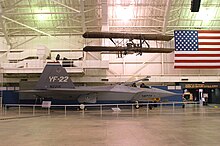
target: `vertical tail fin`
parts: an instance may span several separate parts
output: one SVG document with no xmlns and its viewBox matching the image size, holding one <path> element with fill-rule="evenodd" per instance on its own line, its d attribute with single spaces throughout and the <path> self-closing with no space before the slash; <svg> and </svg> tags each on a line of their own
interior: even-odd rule
<svg viewBox="0 0 220 146">
<path fill-rule="evenodd" d="M 50 62 L 52 63 L 47 63 L 44 69 L 36 86 L 36 89 L 40 89 L 55 88 L 74 88 L 74 85 L 71 80 L 67 73 L 67 71 L 61 66 L 59 62 Z"/>
</svg>

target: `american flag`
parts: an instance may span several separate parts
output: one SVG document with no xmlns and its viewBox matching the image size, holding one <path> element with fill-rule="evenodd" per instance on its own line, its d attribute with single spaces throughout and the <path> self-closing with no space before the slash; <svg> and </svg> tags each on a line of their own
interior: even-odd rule
<svg viewBox="0 0 220 146">
<path fill-rule="evenodd" d="M 191 69 L 215 69 L 220 68 L 220 30 L 176 30 L 175 32 L 174 30 L 175 44 L 175 55 L 174 60 L 175 60 L 174 64 L 174 68 Z"/>
</svg>

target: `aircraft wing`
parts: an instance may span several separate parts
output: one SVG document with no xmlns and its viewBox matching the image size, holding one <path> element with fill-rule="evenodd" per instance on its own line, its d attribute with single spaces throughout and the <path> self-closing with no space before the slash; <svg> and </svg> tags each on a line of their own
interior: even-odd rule
<svg viewBox="0 0 220 146">
<path fill-rule="evenodd" d="M 55 93 L 62 93 L 60 92 L 67 94 L 84 94 L 100 92 L 120 92 L 131 93 L 135 93 L 139 91 L 133 90 L 121 90 L 121 88 L 116 88 L 115 90 L 114 86 L 101 86 L 89 87 L 85 87 L 81 86 L 83 87 L 71 88 L 49 88 L 41 90 L 21 90 L 18 92 L 25 93 L 44 93 L 48 92 Z"/>
<path fill-rule="evenodd" d="M 151 53 L 170 53 L 175 50 L 173 49 L 175 48 L 148 48 L 132 47 L 131 48 L 125 47 L 118 47 L 102 46 L 87 46 L 83 48 L 83 51 L 89 52 L 93 52 L 108 51 L 116 51 L 111 53 L 114 54 L 116 54 L 121 51 L 136 52 Z"/>
<path fill-rule="evenodd" d="M 150 40 L 156 40 L 165 41 L 169 41 L 174 37 L 172 36 L 157 34 L 141 34 L 125 33 L 118 33 L 102 32 L 85 32 L 83 35 L 84 38 L 105 38 L 120 39 L 120 38 L 123 39 L 133 39 Z"/>
<path fill-rule="evenodd" d="M 140 91 L 132 90 L 121 90 L 107 87 L 103 86 L 103 88 L 101 85 L 100 87 L 96 88 L 98 87 L 92 88 L 94 87 L 78 88 L 73 89 L 63 88 L 50 88 L 46 89 L 49 91 L 56 92 L 62 92 L 76 94 L 85 94 L 90 93 L 105 92 L 117 92 L 132 93 L 136 93 Z"/>
<path fill-rule="evenodd" d="M 107 92 L 107 90 L 103 90 L 99 89 L 101 90 L 86 89 L 82 90 L 83 89 L 76 89 L 60 88 L 47 88 L 49 89 L 41 90 L 21 90 L 18 92 L 23 93 L 46 93 L 50 92 L 53 93 L 57 93 L 72 94 L 85 94 L 97 92 Z"/>
<path fill-rule="evenodd" d="M 78 100 L 79 98 L 80 97 L 91 94 L 95 93 L 94 94 L 103 92 L 107 92 L 107 90 L 101 90 L 83 89 L 77 89 L 59 88 L 47 88 L 49 89 L 37 90 L 20 90 L 19 92 L 22 96 L 21 95 L 20 99 L 29 99 L 39 97 L 46 98 L 44 97 L 49 98 L 53 97 L 55 99 L 72 100 Z"/>
</svg>

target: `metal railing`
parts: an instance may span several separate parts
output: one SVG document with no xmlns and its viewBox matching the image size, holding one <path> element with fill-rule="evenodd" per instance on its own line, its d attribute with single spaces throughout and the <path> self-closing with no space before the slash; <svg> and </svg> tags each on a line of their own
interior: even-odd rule
<svg viewBox="0 0 220 146">
<path fill-rule="evenodd" d="M 10 107 L 17 107 L 18 109 L 18 115 L 20 116 L 23 109 L 24 111 L 26 110 L 21 108 L 31 107 L 32 110 L 31 111 L 33 116 L 35 116 L 37 112 L 36 108 L 40 108 L 45 109 L 46 113 L 46 115 L 50 115 L 51 113 L 51 108 L 63 108 L 65 117 L 67 114 L 68 108 L 73 108 L 82 109 L 82 105 L 84 109 L 85 108 L 94 107 L 99 108 L 100 112 L 100 114 L 102 114 L 104 110 L 104 108 L 109 107 L 117 109 L 120 111 L 120 107 L 124 106 L 131 107 L 131 112 L 134 112 L 135 106 L 138 104 L 134 103 L 129 103 L 125 104 L 94 104 L 68 105 L 51 105 L 51 106 L 46 108 L 39 104 L 40 105 L 30 104 L 5 104 L 3 109 L 2 111 L 3 115 L 7 115 L 7 113 Z M 198 107 L 196 106 L 200 103 L 198 102 L 163 102 L 159 103 L 139 103 L 138 105 L 142 107 L 146 107 L 146 111 L 149 112 L 149 108 L 154 106 L 155 105 L 159 106 L 160 113 L 161 112 L 162 112 L 164 106 L 172 106 L 172 110 L 174 113 L 176 105 L 177 106 L 180 106 L 188 104 L 191 104 L 195 106 L 196 109 Z M 187 108 L 186 105 L 185 108 Z"/>
</svg>

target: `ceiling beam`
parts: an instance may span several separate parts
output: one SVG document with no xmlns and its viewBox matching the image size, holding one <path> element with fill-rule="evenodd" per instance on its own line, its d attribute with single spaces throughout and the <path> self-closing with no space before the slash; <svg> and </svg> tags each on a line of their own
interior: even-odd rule
<svg viewBox="0 0 220 146">
<path fill-rule="evenodd" d="M 12 4 L 10 2 L 11 5 L 5 9 L 4 8 L 4 13 L 6 13 L 6 12 L 14 10 L 18 4 L 22 1 L 24 0 L 18 0 L 20 1 L 16 1 L 16 2 Z"/>
<path fill-rule="evenodd" d="M 125 26 L 127 25 L 121 26 L 115 26 L 117 25 L 114 26 L 112 25 L 108 27 L 113 28 L 160 28 L 164 26 L 151 26 L 153 25 L 145 26 Z"/>
<path fill-rule="evenodd" d="M 166 33 L 167 23 L 168 25 L 169 16 L 170 12 L 169 14 L 171 7 L 172 0 L 171 2 L 171 0 L 167 0 L 165 12 L 164 18 L 163 27 L 162 33 L 165 34 Z"/>
<path fill-rule="evenodd" d="M 64 7 L 75 12 L 80 13 L 80 11 L 71 7 L 64 4 L 55 0 L 49 0 Z"/>
<path fill-rule="evenodd" d="M 2 15 L 2 19 L 3 18 L 10 21 L 25 27 L 35 31 L 42 34 L 49 36 L 51 36 L 51 35 L 47 33 L 37 29 L 33 27 L 27 25 L 19 22 L 17 21 Z"/>
<path fill-rule="evenodd" d="M 82 27 L 80 26 L 60 26 L 56 27 L 56 29 L 79 29 Z M 19 30 L 17 29 L 21 30 L 25 30 L 29 28 L 23 27 L 19 27 L 15 26 L 17 27 L 7 27 L 8 30 Z M 45 27 L 41 27 L 38 29 L 45 29 L 49 30 L 50 29 L 55 29 L 52 27 L 47 27 L 49 26 Z M 99 28 L 102 26 L 97 26 L 93 25 L 95 26 L 87 26 L 87 28 L 92 28 L 90 29 L 95 28 Z M 3 29 L 1 28 L 0 28 L 1 31 Z"/>
<path fill-rule="evenodd" d="M 80 6 L 81 20 L 81 24 L 83 32 L 83 33 L 86 32 L 85 18 L 85 14 L 84 10 L 85 2 L 84 0 L 80 0 Z"/>
<path fill-rule="evenodd" d="M 80 35 L 84 34 L 81 32 L 77 32 L 73 33 L 74 32 L 68 32 L 70 33 L 54 33 L 51 35 L 52 37 L 59 36 L 63 36 L 76 35 Z M 19 37 L 34 36 L 39 36 L 39 34 L 40 33 L 34 34 L 35 33 L 29 34 L 24 33 L 20 33 L 18 34 L 13 34 L 9 36 L 14 37 Z M 2 34 L 0 34 L 0 37 L 4 37 L 4 35 Z M 46 35 L 42 35 L 42 33 L 40 36 L 48 36 Z"/>
<path fill-rule="evenodd" d="M 45 14 L 49 14 L 47 15 L 52 14 L 62 14 L 60 15 L 65 14 L 77 14 L 74 12 L 9 12 L 7 13 L 3 13 L 6 15 L 34 15 Z"/>
<path fill-rule="evenodd" d="M 190 26 L 186 26 L 183 25 L 179 26 L 167 26 L 167 28 L 191 28 L 195 29 L 202 28 L 206 28 L 210 29 L 211 28 L 216 28 L 214 29 L 219 28 L 220 28 L 220 26 L 194 26 L 196 25 Z"/>
<path fill-rule="evenodd" d="M 215 25 L 217 26 L 198 26 L 192 25 L 194 26 L 190 25 L 192 26 L 188 25 L 178 25 L 180 26 L 176 25 L 178 26 L 172 25 L 168 25 L 165 27 L 170 28 L 220 28 L 220 26 Z M 120 28 L 118 29 L 127 28 L 137 28 L 141 29 L 148 28 L 161 28 L 164 26 L 108 26 L 111 28 Z"/>
<path fill-rule="evenodd" d="M 9 37 L 7 33 L 6 27 L 3 19 L 3 10 L 1 4 L 0 7 L 0 25 L 2 29 L 2 31 L 4 35 L 5 39 L 7 43 L 7 46 L 8 44 L 11 49 L 12 45 L 9 39 Z"/>
<path fill-rule="evenodd" d="M 107 26 L 105 25 L 109 25 L 108 22 L 109 22 L 108 19 L 109 21 L 108 14 L 108 1 L 106 0 L 102 0 L 101 7 L 102 5 L 102 25 Z"/>
</svg>

